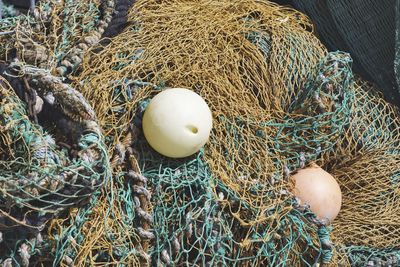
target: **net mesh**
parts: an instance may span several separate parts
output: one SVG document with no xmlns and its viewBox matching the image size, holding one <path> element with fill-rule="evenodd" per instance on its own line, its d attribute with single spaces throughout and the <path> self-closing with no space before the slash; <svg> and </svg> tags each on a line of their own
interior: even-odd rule
<svg viewBox="0 0 400 267">
<path fill-rule="evenodd" d="M 389 0 L 382 3 L 370 0 L 365 1 L 361 0 L 353 0 L 349 1 L 337 0 L 328 0 L 324 1 L 312 0 L 306 1 L 292 1 L 291 4 L 303 12 L 309 15 L 316 25 L 317 32 L 328 48 L 334 51 L 339 50 L 350 52 L 355 62 L 355 70 L 369 80 L 377 84 L 379 88 L 384 94 L 387 100 L 397 105 L 400 103 L 400 89 L 396 83 L 396 79 L 394 63 L 396 47 L 395 46 L 396 26 L 395 22 L 398 16 L 395 10 L 399 4 L 398 0 Z"/>
<path fill-rule="evenodd" d="M 375 93 L 373 87 L 352 75 L 352 57 L 342 52 L 328 53 L 312 32 L 311 22 L 299 12 L 265 1 L 196 1 L 171 0 L 167 1 L 138 1 L 129 11 L 127 29 L 105 43 L 98 44 L 99 38 L 84 47 L 80 42 L 92 33 L 79 30 L 88 22 L 95 32 L 105 20 L 104 6 L 114 6 L 115 3 L 80 1 L 57 3 L 42 1 L 38 9 L 51 4 L 52 12 L 45 27 L 50 31 L 39 44 L 49 43 L 59 51 L 37 65 L 50 69 L 54 75 L 68 75 L 69 86 L 78 90 L 93 107 L 104 136 L 112 177 L 102 184 L 102 190 L 96 190 L 84 206 L 75 206 L 48 221 L 41 247 L 34 247 L 25 236 L 10 238 L 15 246 L 7 252 L 2 261 L 23 261 L 29 243 L 29 254 L 50 251 L 48 260 L 55 266 L 156 265 L 202 266 L 227 265 L 311 266 L 317 263 L 363 266 L 367 264 L 396 264 L 400 259 L 398 238 L 400 226 L 396 215 L 399 209 L 400 147 L 398 111 Z M 174 160 L 163 157 L 149 147 L 141 130 L 141 118 L 150 99 L 161 90 L 170 87 L 184 87 L 192 89 L 204 98 L 213 112 L 213 130 L 208 144 L 197 154 L 185 159 Z M 307 206 L 302 206 L 292 194 L 293 183 L 291 178 L 295 171 L 314 162 L 335 176 L 343 193 L 343 208 L 331 226 L 317 219 Z M 54 16 L 70 4 L 72 10 L 80 10 L 75 20 L 64 14 L 65 22 Z M 23 16 L 4 19 L 4 25 L 17 22 L 31 25 L 37 18 Z M 90 109 L 75 98 L 72 108 L 61 104 L 62 111 L 71 117 L 71 109 L 80 105 L 82 111 Z M 3 60 L 8 58 L 14 44 L 8 40 L 0 46 Z M 59 39 L 48 39 L 62 29 L 75 29 L 76 34 L 55 35 Z M 31 69 L 24 69 L 33 88 L 38 87 Z M 72 61 L 74 54 L 69 52 L 80 46 L 79 60 Z M 18 29 L 10 35 L 18 39 L 18 33 L 27 29 Z M 15 54 L 22 58 L 22 48 L 17 46 Z M 3 26 L 2 31 L 13 31 L 13 27 Z M 46 134 L 42 131 L 38 137 L 45 138 Z"/>
</svg>

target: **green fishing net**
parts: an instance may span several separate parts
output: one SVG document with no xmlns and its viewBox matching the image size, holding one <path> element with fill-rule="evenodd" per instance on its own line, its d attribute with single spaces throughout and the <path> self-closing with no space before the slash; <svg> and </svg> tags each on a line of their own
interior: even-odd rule
<svg viewBox="0 0 400 267">
<path fill-rule="evenodd" d="M 46 163 L 56 176 L 65 168 L 77 167 L 82 178 L 73 180 L 72 187 L 59 183 L 46 195 L 48 174 L 31 179 L 24 192 L 17 186 L 11 194 L 15 208 L 11 214 L 5 205 L 0 210 L 17 218 L 32 213 L 36 219 L 46 218 L 42 228 L 31 231 L 22 228 L 19 235 L 3 233 L 3 242 L 10 244 L 1 256 L 3 264 L 48 264 L 56 266 L 313 266 L 317 264 L 351 266 L 395 266 L 400 261 L 399 246 L 400 227 L 399 212 L 400 147 L 398 110 L 383 100 L 372 86 L 353 75 L 351 55 L 340 52 L 328 53 L 313 33 L 311 22 L 299 12 L 267 1 L 169 1 L 138 1 L 128 12 L 126 2 L 88 1 L 62 2 L 42 1 L 37 8 L 38 12 L 51 6 L 49 15 L 39 24 L 47 30 L 46 35 L 32 28 L 16 28 L 15 24 L 34 25 L 41 20 L 34 16 L 5 18 L 2 31 L 15 31 L 0 36 L 8 36 L 0 47 L 2 61 L 9 61 L 4 75 L 20 97 L 4 82 L 2 101 L 17 103 L 18 109 L 2 108 L 2 116 L 8 121 L 18 121 L 14 116 L 25 113 L 26 125 L 18 134 L 36 132 L 31 145 L 22 149 L 7 138 L 1 150 L 25 155 L 35 153 L 34 143 L 46 148 Z M 208 144 L 194 155 L 183 159 L 171 159 L 161 156 L 148 145 L 141 130 L 141 119 L 150 99 L 162 90 L 171 87 L 186 87 L 200 94 L 213 111 L 213 129 Z M 302 205 L 293 194 L 293 173 L 314 162 L 335 176 L 342 190 L 343 202 L 339 216 L 331 223 L 318 220 L 307 205 Z M 50 107 L 63 115 L 72 126 L 74 138 L 67 138 L 60 124 L 41 121 L 32 110 L 32 97 L 21 100 L 16 81 L 25 80 L 22 87 L 31 95 L 35 92 L 49 104 L 49 94 L 58 100 Z M 103 43 L 99 38 L 87 38 L 93 31 L 102 34 L 111 20 L 105 21 L 107 5 L 128 15 L 125 31 Z M 21 32 L 30 36 L 31 47 L 45 47 L 47 57 L 24 57 L 27 43 L 21 40 Z M 72 188 L 84 188 L 81 201 L 74 201 L 66 196 Z M 39 187 L 34 203 L 25 194 Z M 45 218 L 36 209 L 58 211 Z M 19 175 L 10 175 L 13 181 L 25 181 Z M 58 203 L 41 203 L 54 197 Z M 75 17 L 68 14 L 69 10 L 79 11 Z M 14 164 L 8 157 L 3 162 Z M 11 60 L 13 54 L 19 61 Z M 99 124 L 99 132 L 93 123 Z"/>
<path fill-rule="evenodd" d="M 394 64 L 395 54 L 397 50 L 396 30 L 399 18 L 396 9 L 400 2 L 397 0 L 390 0 L 379 2 L 371 0 L 353 0 L 349 1 L 341 0 L 307 0 L 303 1 L 291 1 L 292 5 L 308 15 L 315 23 L 317 31 L 321 39 L 331 51 L 342 50 L 350 53 L 355 62 L 355 70 L 365 78 L 377 84 L 380 90 L 385 96 L 387 100 L 397 105 L 400 103 L 400 88 L 397 82 L 397 76 Z"/>
</svg>

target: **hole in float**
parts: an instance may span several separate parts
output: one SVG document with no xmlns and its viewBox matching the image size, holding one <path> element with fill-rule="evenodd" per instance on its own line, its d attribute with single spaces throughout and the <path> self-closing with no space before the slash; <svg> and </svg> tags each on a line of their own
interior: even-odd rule
<svg viewBox="0 0 400 267">
<path fill-rule="evenodd" d="M 191 125 L 187 125 L 186 128 L 194 134 L 197 134 L 198 132 L 198 128 L 194 126 Z"/>
</svg>

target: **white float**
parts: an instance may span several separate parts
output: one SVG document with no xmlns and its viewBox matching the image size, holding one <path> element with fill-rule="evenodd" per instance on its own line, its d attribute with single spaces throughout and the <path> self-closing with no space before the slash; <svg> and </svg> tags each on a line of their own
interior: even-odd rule
<svg viewBox="0 0 400 267">
<path fill-rule="evenodd" d="M 193 91 L 182 88 L 174 88 L 164 90 L 153 98 L 146 109 L 143 118 L 143 129 L 145 137 L 151 147 L 161 154 L 173 158 L 180 158 L 189 156 L 199 151 L 205 144 L 209 138 L 212 127 L 212 115 L 210 109 L 204 99 Z"/>
</svg>

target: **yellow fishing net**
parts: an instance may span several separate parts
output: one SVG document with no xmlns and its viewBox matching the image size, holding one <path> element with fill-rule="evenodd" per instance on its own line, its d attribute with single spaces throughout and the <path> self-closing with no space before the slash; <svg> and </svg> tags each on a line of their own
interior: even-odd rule
<svg viewBox="0 0 400 267">
<path fill-rule="evenodd" d="M 368 263 L 395 264 L 400 259 L 399 246 L 400 222 L 397 215 L 399 207 L 400 147 L 398 111 L 375 94 L 372 87 L 353 76 L 350 55 L 340 52 L 328 53 L 313 33 L 311 22 L 299 12 L 267 1 L 193 1 L 175 0 L 163 1 L 143 0 L 135 3 L 128 13 L 128 25 L 122 33 L 88 50 L 75 66 L 63 69 L 67 64 L 54 64 L 53 72 L 68 76 L 71 86 L 81 92 L 93 108 L 104 135 L 113 174 L 100 191 L 95 192 L 86 205 L 72 208 L 68 216 L 59 216 L 48 224 L 46 239 L 54 257 L 53 264 L 65 266 L 103 266 L 107 264 L 125 266 L 159 265 L 180 266 L 311 266 L 318 263 L 363 266 Z M 170 87 L 186 87 L 200 94 L 207 102 L 213 112 L 213 129 L 209 142 L 199 153 L 189 158 L 174 160 L 163 157 L 151 149 L 142 135 L 141 118 L 149 100 L 163 89 Z M 301 206 L 291 192 L 293 187 L 292 173 L 314 161 L 336 177 L 343 194 L 343 205 L 340 213 L 331 226 L 319 221 L 307 206 Z"/>
</svg>

